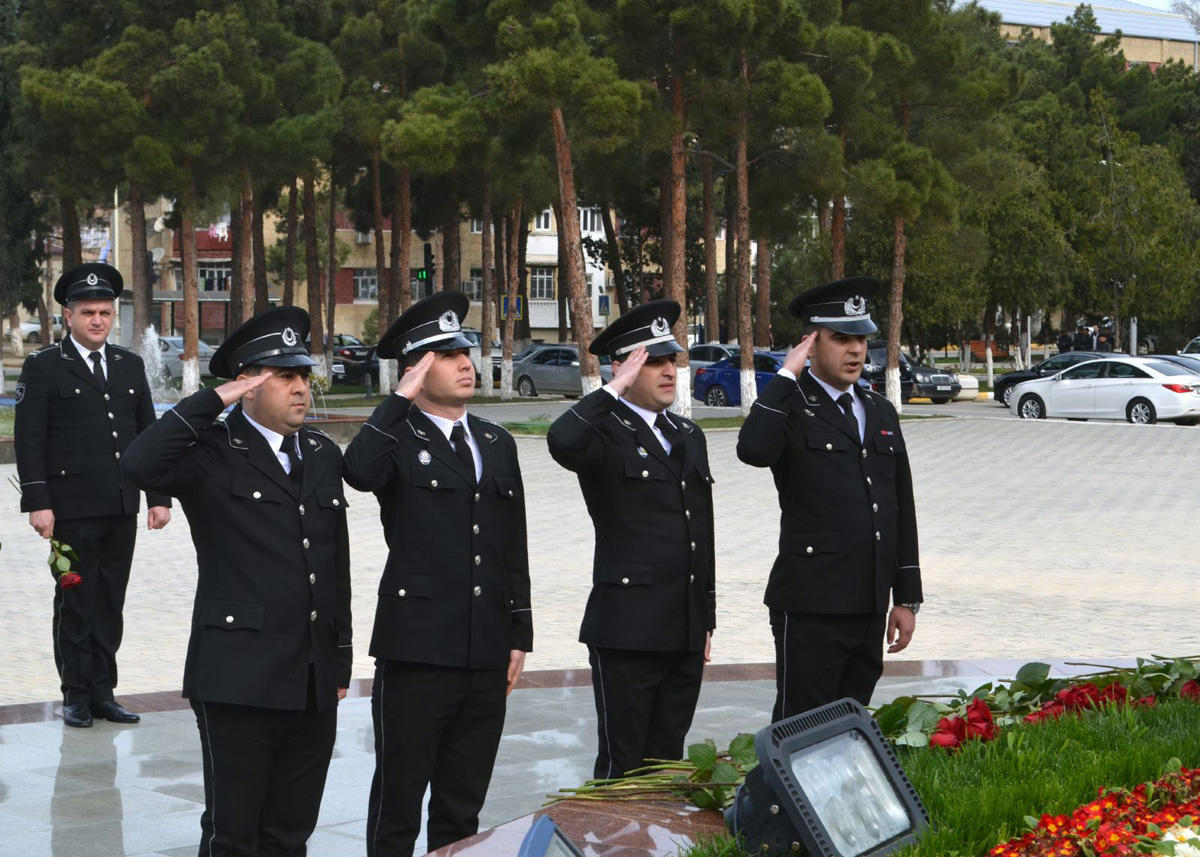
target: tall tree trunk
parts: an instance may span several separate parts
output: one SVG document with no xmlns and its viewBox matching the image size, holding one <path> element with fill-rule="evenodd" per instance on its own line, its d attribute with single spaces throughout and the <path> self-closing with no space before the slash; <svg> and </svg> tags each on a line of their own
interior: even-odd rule
<svg viewBox="0 0 1200 857">
<path fill-rule="evenodd" d="M 670 410 L 689 418 L 692 412 L 691 379 L 688 349 L 688 330 L 690 318 L 687 296 L 686 266 L 686 165 L 684 145 L 685 113 L 685 93 L 682 36 L 677 32 L 673 36 L 671 88 L 672 113 L 674 120 L 674 131 L 671 138 L 669 168 L 669 230 L 663 241 L 671 246 L 670 265 L 666 280 L 665 297 L 676 302 L 682 310 L 673 327 L 673 332 L 677 342 L 684 350 L 676 356 L 676 398 Z"/>
<path fill-rule="evenodd" d="M 254 291 L 253 314 L 258 315 L 266 311 L 269 307 L 269 289 L 266 265 L 266 261 L 264 213 L 262 200 L 260 194 L 255 196 L 253 208 L 252 236 L 253 254 L 253 269 Z"/>
<path fill-rule="evenodd" d="M 403 294 L 405 309 L 411 300 L 411 292 L 408 281 L 408 253 L 410 208 L 408 171 L 397 169 L 394 177 L 389 269 L 377 271 L 377 300 L 378 334 L 381 338 L 398 314 Z M 379 359 L 379 391 L 392 390 L 398 382 L 398 362 L 394 359 Z"/>
<path fill-rule="evenodd" d="M 593 337 L 593 315 L 582 252 L 580 225 L 573 171 L 571 146 L 561 108 L 556 107 L 550 112 L 555 142 L 555 151 L 560 205 L 563 216 L 558 228 L 564 235 L 567 262 L 566 273 L 571 305 L 571 324 L 573 337 L 579 352 L 583 395 L 587 395 L 601 386 L 599 364 L 595 356 L 588 351 Z"/>
<path fill-rule="evenodd" d="M 703 230 L 705 281 L 705 341 L 719 341 L 719 300 L 717 282 L 716 221 L 714 203 L 713 156 L 705 154 L 701 159 L 703 195 Z"/>
<path fill-rule="evenodd" d="M 195 180 L 190 159 L 184 161 L 187 175 L 181 214 L 180 238 L 184 312 L 183 327 L 183 365 L 182 394 L 186 397 L 196 392 L 199 388 L 198 344 L 200 326 L 194 216 L 196 204 L 196 193 Z"/>
<path fill-rule="evenodd" d="M 602 201 L 601 206 L 601 214 L 607 247 L 605 258 L 613 277 L 613 284 L 620 314 L 628 311 L 630 302 L 621 252 L 609 201 Z"/>
<path fill-rule="evenodd" d="M 461 218 L 457 207 L 454 212 L 446 221 L 442 229 L 442 289 L 448 291 L 461 291 L 462 287 L 461 266 Z"/>
<path fill-rule="evenodd" d="M 131 283 L 133 318 L 131 345 L 143 358 L 148 347 L 158 348 L 153 342 L 148 346 L 144 339 L 147 329 L 152 323 L 151 319 L 153 300 L 150 266 L 147 249 L 147 231 L 144 194 L 138 182 L 129 182 L 129 208 L 131 264 Z"/>
<path fill-rule="evenodd" d="M 237 263 L 241 285 L 241 316 L 244 321 L 253 318 L 255 299 L 253 241 L 254 197 L 250 170 L 244 158 L 240 168 L 239 222 L 237 231 L 240 237 L 240 242 Z"/>
<path fill-rule="evenodd" d="M 753 368 L 753 339 L 750 290 L 751 270 L 749 227 L 748 166 L 747 152 L 749 128 L 748 106 L 744 102 L 739 112 L 735 159 L 737 179 L 736 205 L 737 225 L 737 296 L 739 341 L 741 345 L 740 354 L 740 381 L 741 411 L 744 416 L 748 415 L 757 395 L 755 375 Z M 748 90 L 749 81 L 747 51 L 743 46 L 739 57 L 740 75 L 743 86 Z"/>
<path fill-rule="evenodd" d="M 330 176 L 327 242 L 328 251 L 326 285 L 326 318 L 328 334 L 324 351 L 327 366 L 332 367 L 334 338 L 337 331 L 336 322 L 336 277 L 338 266 L 336 233 L 337 229 L 337 195 L 332 176 L 333 172 L 331 167 Z M 376 242 L 382 248 L 382 240 Z"/>
<path fill-rule="evenodd" d="M 306 277 L 307 294 L 305 302 L 308 308 L 311 321 L 310 332 L 310 351 L 317 363 L 313 371 L 317 375 L 328 380 L 328 365 L 324 363 L 324 332 L 321 288 L 320 290 L 321 273 L 319 261 L 318 236 L 316 222 L 315 189 L 315 176 L 311 170 L 305 174 L 302 206 L 303 210 L 303 237 L 305 249 Z"/>
<path fill-rule="evenodd" d="M 839 280 L 844 278 L 845 262 L 845 193 L 840 189 L 836 189 L 833 195 L 831 218 L 830 222 L 831 270 L 831 280 Z M 839 146 L 844 156 L 846 141 L 846 133 L 843 128 L 839 128 Z"/>
<path fill-rule="evenodd" d="M 531 322 L 529 308 L 527 251 L 529 242 L 530 218 L 523 216 L 510 227 L 509 240 L 513 245 L 513 253 L 516 260 L 516 282 L 515 287 L 520 298 L 520 302 L 525 309 L 521 317 L 516 320 L 515 338 L 524 348 L 531 340 Z"/>
<path fill-rule="evenodd" d="M 282 306 L 292 306 L 295 302 L 295 263 L 297 246 L 299 195 L 298 177 L 293 176 L 288 190 L 288 205 L 285 220 L 286 235 L 285 240 Z"/>
<path fill-rule="evenodd" d="M 496 290 L 493 266 L 494 262 L 492 248 L 492 219 L 489 177 L 485 174 L 483 178 L 482 226 L 481 233 L 481 271 L 482 281 L 480 329 L 481 333 L 480 356 L 480 375 L 479 380 L 480 394 L 485 397 L 491 397 L 493 393 L 492 362 L 491 354 L 494 323 L 493 313 Z"/>
<path fill-rule="evenodd" d="M 388 277 L 385 253 L 381 180 L 381 161 L 379 145 L 374 145 L 370 157 L 370 169 L 372 192 L 372 212 L 377 285 L 379 309 L 379 332 L 381 336 L 385 332 L 390 321 L 388 310 L 389 300 L 385 286 L 385 281 Z M 395 214 L 393 210 L 393 245 L 395 242 Z"/>
<path fill-rule="evenodd" d="M 674 268 L 673 257 L 675 247 L 671 237 L 673 226 L 671 218 L 671 180 L 670 163 L 661 170 L 659 185 L 659 203 L 660 267 L 656 298 L 669 299 L 670 295 L 669 283 L 670 273 Z"/>
<path fill-rule="evenodd" d="M 887 341 L 886 394 L 898 413 L 902 412 L 902 396 L 899 369 L 900 339 L 903 321 L 902 303 L 906 269 L 905 260 L 907 239 L 904 218 L 898 215 L 894 219 L 893 246 L 893 256 L 889 321 Z"/>
<path fill-rule="evenodd" d="M 996 309 L 990 302 L 985 308 L 984 323 L 984 337 L 987 385 L 990 390 L 994 389 L 994 353 L 993 349 Z"/>
<path fill-rule="evenodd" d="M 506 292 L 508 299 L 508 311 L 505 321 L 504 354 L 502 366 L 501 389 L 501 399 L 511 399 L 513 394 L 513 368 L 512 364 L 514 337 L 516 330 L 515 308 L 518 294 L 519 248 L 519 225 L 522 219 L 522 200 L 518 198 L 512 211 L 506 220 L 504 232 L 506 265 L 505 274 Z"/>
<path fill-rule="evenodd" d="M 493 220 L 493 234 L 495 250 L 494 260 L 497 301 L 495 308 L 501 344 L 501 364 L 500 387 L 502 397 L 511 398 L 512 384 L 512 339 L 513 326 L 509 324 L 507 316 L 503 314 L 503 298 L 508 296 L 507 279 L 508 250 L 507 233 L 507 214 Z M 507 388 L 508 394 L 503 393 Z"/>
<path fill-rule="evenodd" d="M 566 342 L 568 334 L 568 292 L 564 285 L 566 281 L 564 275 L 566 268 L 569 263 L 566 250 L 566 237 L 564 228 L 557 228 L 556 233 L 557 240 L 556 244 L 557 254 L 556 269 L 558 273 L 555 292 L 557 303 L 558 325 L 558 342 Z M 561 224 L 562 220 L 561 209 L 556 201 L 552 206 L 556 222 Z"/>
<path fill-rule="evenodd" d="M 757 280 L 755 330 L 755 344 L 757 348 L 769 349 L 771 345 L 771 320 L 770 299 L 771 277 L 771 251 L 768 237 L 760 235 L 757 244 Z"/>
<path fill-rule="evenodd" d="M 242 304 L 243 282 L 241 263 L 241 250 L 242 242 L 240 208 L 240 203 L 235 201 L 230 207 L 229 237 L 230 241 L 230 275 L 227 282 L 228 290 L 225 296 L 227 300 L 226 307 L 227 324 L 226 335 L 245 321 Z"/>
<path fill-rule="evenodd" d="M 401 238 L 400 253 L 400 268 L 393 280 L 392 289 L 389 298 L 390 305 L 389 319 L 394 320 L 400 312 L 407 310 L 412 304 L 411 274 L 412 228 L 411 197 L 411 174 L 409 168 L 399 170 L 396 205 L 399 210 L 399 221 L 393 220 L 393 230 L 399 229 Z"/>
<path fill-rule="evenodd" d="M 724 184 L 726 209 L 725 214 L 726 225 L 725 232 L 725 324 L 726 330 L 724 341 L 731 343 L 737 341 L 740 329 L 736 283 L 737 279 L 736 273 L 738 250 L 736 237 L 738 228 L 737 205 L 737 177 L 734 171 L 725 174 Z"/>
<path fill-rule="evenodd" d="M 63 272 L 82 264 L 82 249 L 79 218 L 75 199 L 71 197 L 59 197 L 62 234 L 62 256 Z"/>
</svg>

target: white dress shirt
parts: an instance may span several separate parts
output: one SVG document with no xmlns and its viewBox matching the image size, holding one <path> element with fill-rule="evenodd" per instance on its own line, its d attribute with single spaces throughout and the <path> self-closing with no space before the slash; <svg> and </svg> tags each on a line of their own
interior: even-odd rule
<svg viewBox="0 0 1200 857">
<path fill-rule="evenodd" d="M 281 451 L 280 448 L 285 436 L 274 431 L 258 423 L 243 410 L 243 415 L 246 419 L 264 438 L 285 472 L 290 475 L 291 465 L 290 459 L 286 452 Z M 299 458 L 304 459 L 295 435 L 288 436 L 290 442 L 294 444 Z"/>
<path fill-rule="evenodd" d="M 605 384 L 604 389 L 628 407 L 645 421 L 652 433 L 658 440 L 669 456 L 671 452 L 672 445 L 654 423 L 660 412 L 651 411 L 637 405 L 625 398 L 617 395 L 618 394 Z M 670 421 L 675 424 L 669 417 L 664 417 Z"/>
<path fill-rule="evenodd" d="M 481 453 L 469 427 L 465 412 L 462 418 L 458 420 L 451 420 L 427 412 L 421 411 L 439 429 L 454 449 L 454 445 L 450 438 L 451 433 L 455 424 L 460 422 L 463 427 L 467 443 L 472 455 L 475 467 L 475 478 L 477 483 L 481 477 L 482 471 Z"/>
<path fill-rule="evenodd" d="M 837 403 L 838 398 L 845 393 L 850 393 L 852 397 L 852 408 L 857 424 L 860 443 L 864 442 L 865 434 L 865 421 L 866 415 L 864 406 L 861 398 L 854 389 L 858 384 L 853 384 L 844 389 L 839 389 L 829 384 L 810 370 L 810 376 L 823 388 L 841 411 L 841 407 Z M 782 368 L 776 373 L 795 381 L 799 380 L 790 369 Z"/>
<path fill-rule="evenodd" d="M 93 351 L 83 345 L 70 334 L 69 337 L 74 347 L 83 358 L 85 364 L 89 372 L 93 371 L 93 362 L 90 356 Z M 105 380 L 107 381 L 107 367 L 106 344 L 102 344 L 99 349 L 94 350 L 100 355 L 100 363 Z"/>
</svg>

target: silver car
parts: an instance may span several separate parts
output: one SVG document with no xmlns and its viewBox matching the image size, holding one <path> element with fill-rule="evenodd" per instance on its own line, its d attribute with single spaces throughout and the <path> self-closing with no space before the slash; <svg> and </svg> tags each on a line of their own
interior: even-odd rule
<svg viewBox="0 0 1200 857">
<path fill-rule="evenodd" d="M 161 365 L 161 376 L 167 380 L 174 378 L 183 378 L 183 337 L 177 336 L 160 336 L 159 341 Z M 201 376 L 212 376 L 209 366 L 210 359 L 215 352 L 213 348 L 203 341 L 198 341 L 198 359 Z"/>
<path fill-rule="evenodd" d="M 518 394 L 523 397 L 532 397 L 542 394 L 562 394 L 572 398 L 582 394 L 578 348 L 570 342 L 532 346 L 523 353 L 522 359 L 513 361 L 513 376 Z M 599 357 L 602 382 L 609 382 L 612 378 L 611 357 Z"/>
<path fill-rule="evenodd" d="M 727 357 L 740 355 L 740 347 L 735 344 L 711 343 L 704 343 L 689 347 L 689 362 L 693 372 L 697 369 L 709 366 Z"/>
</svg>

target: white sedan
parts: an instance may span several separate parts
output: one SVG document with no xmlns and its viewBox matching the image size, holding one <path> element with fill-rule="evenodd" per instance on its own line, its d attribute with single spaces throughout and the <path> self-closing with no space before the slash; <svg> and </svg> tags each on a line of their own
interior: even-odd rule
<svg viewBox="0 0 1200 857">
<path fill-rule="evenodd" d="M 1182 366 L 1159 359 L 1123 356 L 1084 362 L 1051 376 L 1028 380 L 1017 385 L 1010 400 L 1011 414 L 1027 419 L 1039 419 L 1048 417 L 1125 419 L 1132 423 L 1151 424 L 1161 420 L 1189 423 L 1200 418 L 1200 375 Z"/>
</svg>

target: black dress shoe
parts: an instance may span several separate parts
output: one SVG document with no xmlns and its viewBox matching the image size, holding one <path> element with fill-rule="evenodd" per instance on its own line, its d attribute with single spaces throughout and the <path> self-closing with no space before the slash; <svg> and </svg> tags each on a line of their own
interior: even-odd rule
<svg viewBox="0 0 1200 857">
<path fill-rule="evenodd" d="M 93 719 L 88 705 L 84 703 L 77 703 L 75 704 L 64 704 L 63 709 L 63 719 L 66 726 L 84 728 L 93 726 Z"/>
<path fill-rule="evenodd" d="M 92 704 L 91 711 L 95 716 L 111 722 L 130 724 L 140 722 L 140 716 L 126 709 L 114 701 L 106 701 Z"/>
</svg>

